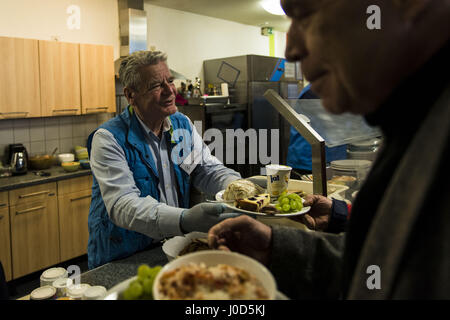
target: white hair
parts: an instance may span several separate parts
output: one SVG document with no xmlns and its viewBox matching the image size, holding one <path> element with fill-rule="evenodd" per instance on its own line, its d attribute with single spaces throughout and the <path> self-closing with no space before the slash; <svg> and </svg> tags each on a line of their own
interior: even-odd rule
<svg viewBox="0 0 450 320">
<path fill-rule="evenodd" d="M 167 55 L 160 51 L 137 51 L 126 57 L 121 63 L 119 71 L 119 77 L 121 82 L 123 86 L 136 90 L 140 89 L 141 82 L 141 78 L 140 69 L 146 66 L 151 65 L 155 65 L 161 62 L 167 62 Z"/>
</svg>

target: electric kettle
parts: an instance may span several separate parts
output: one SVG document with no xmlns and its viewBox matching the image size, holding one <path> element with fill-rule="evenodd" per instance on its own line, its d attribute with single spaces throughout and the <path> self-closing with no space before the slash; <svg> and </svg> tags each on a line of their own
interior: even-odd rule
<svg viewBox="0 0 450 320">
<path fill-rule="evenodd" d="M 14 175 L 18 175 L 27 173 L 28 165 L 28 155 L 26 149 L 23 145 L 24 144 L 10 144 L 9 147 L 9 164 L 11 167 L 13 176 Z"/>
</svg>

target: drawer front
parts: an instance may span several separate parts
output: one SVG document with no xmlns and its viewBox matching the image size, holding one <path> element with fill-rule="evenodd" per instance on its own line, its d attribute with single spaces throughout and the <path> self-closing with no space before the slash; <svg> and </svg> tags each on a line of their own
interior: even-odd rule
<svg viewBox="0 0 450 320">
<path fill-rule="evenodd" d="M 9 191 L 10 206 L 16 205 L 20 205 L 26 203 L 38 201 L 46 201 L 49 196 L 56 196 L 56 183 L 45 183 L 47 184 L 42 184 L 13 190 Z"/>
<path fill-rule="evenodd" d="M 60 196 L 75 192 L 77 192 L 87 190 L 91 190 L 93 181 L 92 175 L 88 175 L 88 176 L 73 178 L 65 180 L 58 181 L 58 196 Z"/>
<path fill-rule="evenodd" d="M 0 192 L 0 209 L 7 207 L 8 207 L 8 192 L 6 191 L 2 192 Z"/>
</svg>

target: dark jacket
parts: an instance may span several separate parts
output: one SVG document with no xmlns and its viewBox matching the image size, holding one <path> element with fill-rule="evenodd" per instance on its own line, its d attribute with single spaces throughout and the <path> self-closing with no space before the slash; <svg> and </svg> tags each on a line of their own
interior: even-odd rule
<svg viewBox="0 0 450 320">
<path fill-rule="evenodd" d="M 292 298 L 305 299 L 327 298 L 368 299 L 450 299 L 450 201 L 449 178 L 450 89 L 447 59 L 449 55 L 448 44 L 416 73 L 400 85 L 387 101 L 375 113 L 368 116 L 367 120 L 370 124 L 380 126 L 384 136 L 384 145 L 354 203 L 347 233 L 338 235 L 273 227 L 273 247 L 270 267 L 276 278 L 280 290 Z M 371 287 L 374 274 L 379 273 L 380 287 Z"/>
</svg>

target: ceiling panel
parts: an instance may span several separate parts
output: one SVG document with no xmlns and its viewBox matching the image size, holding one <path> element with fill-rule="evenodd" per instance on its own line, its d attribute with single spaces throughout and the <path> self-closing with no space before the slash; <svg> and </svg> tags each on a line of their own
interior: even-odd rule
<svg viewBox="0 0 450 320">
<path fill-rule="evenodd" d="M 259 27 L 265 26 L 272 27 L 275 31 L 287 32 L 291 20 L 285 16 L 273 15 L 265 11 L 260 4 L 260 0 L 145 0 L 145 3 L 157 6 L 169 8 L 222 19 Z"/>
</svg>

